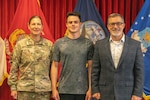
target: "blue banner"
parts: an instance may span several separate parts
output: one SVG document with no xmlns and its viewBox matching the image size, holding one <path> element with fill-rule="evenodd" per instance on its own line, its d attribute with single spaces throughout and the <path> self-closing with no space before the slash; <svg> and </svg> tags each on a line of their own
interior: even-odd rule
<svg viewBox="0 0 150 100">
<path fill-rule="evenodd" d="M 144 92 L 144 96 L 145 100 L 150 100 L 150 0 L 145 0 L 145 2 L 139 13 L 136 18 L 127 35 L 130 37 L 131 37 L 141 42 L 141 46 L 143 54 L 144 60 L 144 86 L 143 90 Z"/>
<path fill-rule="evenodd" d="M 84 36 L 90 39 L 95 43 L 98 40 L 105 38 L 109 34 L 107 29 L 106 28 L 100 15 L 93 0 L 78 0 L 76 6 L 74 10 L 76 12 L 80 12 L 81 16 L 81 20 L 83 23 L 81 29 L 83 35 L 86 35 Z"/>
</svg>

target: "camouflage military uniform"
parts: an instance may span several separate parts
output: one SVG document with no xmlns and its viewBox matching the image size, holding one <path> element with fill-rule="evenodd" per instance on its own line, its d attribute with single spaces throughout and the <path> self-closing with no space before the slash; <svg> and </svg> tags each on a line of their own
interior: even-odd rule
<svg viewBox="0 0 150 100">
<path fill-rule="evenodd" d="M 52 43 L 48 40 L 43 38 L 38 42 L 37 43 L 33 41 L 30 37 L 28 37 L 17 42 L 17 43 L 13 51 L 11 59 L 11 66 L 10 75 L 8 79 L 8 83 L 10 86 L 11 90 L 31 92 L 47 92 L 51 91 L 50 71 L 50 67 L 52 55 Z M 19 75 L 18 73 L 19 70 Z M 36 100 L 35 98 L 34 100 Z"/>
<path fill-rule="evenodd" d="M 48 92 L 25 92 L 19 91 L 18 94 L 17 100 L 51 100 L 49 99 L 50 97 L 50 93 Z"/>
</svg>

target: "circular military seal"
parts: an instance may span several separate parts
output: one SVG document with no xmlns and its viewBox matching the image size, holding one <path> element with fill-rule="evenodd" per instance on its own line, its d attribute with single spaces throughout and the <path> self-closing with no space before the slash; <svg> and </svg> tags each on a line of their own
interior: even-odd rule
<svg viewBox="0 0 150 100">
<path fill-rule="evenodd" d="M 105 38 L 105 34 L 104 31 L 100 25 L 93 21 L 86 21 L 82 23 L 81 30 L 81 35 L 86 36 L 84 37 L 88 38 L 93 41 L 94 45 L 97 40 L 101 40 L 101 39 Z"/>
</svg>

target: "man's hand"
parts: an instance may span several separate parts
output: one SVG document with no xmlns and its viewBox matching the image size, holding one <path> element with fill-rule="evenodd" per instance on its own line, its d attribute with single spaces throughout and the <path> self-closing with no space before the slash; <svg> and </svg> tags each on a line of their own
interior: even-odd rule
<svg viewBox="0 0 150 100">
<path fill-rule="evenodd" d="M 60 100 L 60 99 L 59 95 L 58 90 L 53 90 L 52 93 L 52 98 L 55 100 Z"/>
<path fill-rule="evenodd" d="M 85 100 L 91 100 L 91 89 L 89 89 L 86 94 L 86 96 Z"/>
<path fill-rule="evenodd" d="M 132 96 L 131 100 L 142 100 L 142 98 L 135 95 L 132 95 Z"/>
<path fill-rule="evenodd" d="M 17 99 L 17 91 L 11 91 L 11 96 L 14 98 L 12 99 Z"/>
<path fill-rule="evenodd" d="M 96 93 L 91 96 L 97 100 L 100 100 L 100 93 Z"/>
</svg>

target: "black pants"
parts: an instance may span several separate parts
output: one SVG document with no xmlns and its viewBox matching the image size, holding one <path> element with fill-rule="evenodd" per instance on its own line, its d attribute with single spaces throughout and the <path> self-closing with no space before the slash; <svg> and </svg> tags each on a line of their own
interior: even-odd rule
<svg viewBox="0 0 150 100">
<path fill-rule="evenodd" d="M 60 100 L 85 100 L 85 96 L 87 95 L 83 94 L 60 94 Z"/>
</svg>

